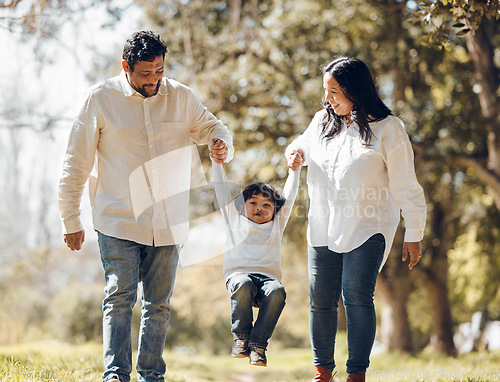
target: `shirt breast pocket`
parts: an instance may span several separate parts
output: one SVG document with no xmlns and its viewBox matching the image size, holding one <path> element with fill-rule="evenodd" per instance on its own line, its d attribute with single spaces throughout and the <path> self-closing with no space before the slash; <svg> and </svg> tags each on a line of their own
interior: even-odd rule
<svg viewBox="0 0 500 382">
<path fill-rule="evenodd" d="M 185 147 L 190 144 L 190 140 L 189 127 L 186 122 L 182 121 L 168 121 L 161 123 L 161 140 L 163 147 L 166 151 L 171 151 Z"/>
</svg>

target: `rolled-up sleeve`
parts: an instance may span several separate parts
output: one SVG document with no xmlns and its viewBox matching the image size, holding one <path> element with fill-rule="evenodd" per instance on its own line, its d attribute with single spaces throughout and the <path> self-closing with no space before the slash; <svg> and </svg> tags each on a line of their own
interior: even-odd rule
<svg viewBox="0 0 500 382">
<path fill-rule="evenodd" d="M 219 139 L 225 142 L 228 149 L 228 154 L 225 163 L 229 162 L 234 157 L 234 150 L 232 137 L 227 127 L 209 111 L 193 93 L 189 90 L 190 116 L 191 123 L 190 134 L 191 138 L 199 145 L 209 145 L 212 139 Z"/>
</svg>

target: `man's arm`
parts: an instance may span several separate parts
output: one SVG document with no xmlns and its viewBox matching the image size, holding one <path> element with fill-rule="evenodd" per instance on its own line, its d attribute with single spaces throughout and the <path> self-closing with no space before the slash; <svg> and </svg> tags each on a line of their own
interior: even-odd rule
<svg viewBox="0 0 500 382">
<path fill-rule="evenodd" d="M 83 230 L 78 232 L 69 234 L 64 234 L 64 242 L 67 244 L 68 248 L 72 250 L 72 251 L 81 249 L 84 241 L 85 241 L 85 231 Z"/>
<path fill-rule="evenodd" d="M 80 112 L 75 119 L 70 136 L 63 167 L 63 172 L 60 181 L 58 191 L 58 207 L 64 228 L 64 241 L 71 250 L 80 250 L 85 239 L 85 234 L 80 219 L 80 204 L 85 184 L 93 167 L 99 134 L 97 115 L 92 97 L 89 95 L 86 99 L 82 107 Z"/>
<path fill-rule="evenodd" d="M 216 140 L 221 141 L 225 144 L 225 148 L 223 147 L 211 149 L 211 157 L 218 163 L 230 162 L 229 161 L 233 158 L 234 152 L 232 137 L 227 127 L 210 112 L 206 108 L 196 96 L 189 89 L 189 105 L 191 126 L 190 129 L 190 136 L 198 145 L 202 145 L 206 144 L 211 146 Z M 220 158 L 224 158 L 222 162 L 220 162 Z"/>
<path fill-rule="evenodd" d="M 221 164 L 225 162 L 227 158 L 228 154 L 228 149 L 224 141 L 221 140 L 216 138 L 213 138 L 209 147 L 210 147 L 210 156 L 213 160 L 215 162 L 219 164 Z"/>
</svg>

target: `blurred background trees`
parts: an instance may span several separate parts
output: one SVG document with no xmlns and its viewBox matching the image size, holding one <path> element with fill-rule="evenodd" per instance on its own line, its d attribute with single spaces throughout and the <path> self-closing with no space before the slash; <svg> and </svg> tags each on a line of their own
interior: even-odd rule
<svg viewBox="0 0 500 382">
<path fill-rule="evenodd" d="M 467 322 L 475 311 L 484 311 L 491 320 L 500 320 L 498 281 L 500 274 L 500 146 L 499 96 L 500 38 L 499 29 L 500 5 L 494 1 L 429 0 L 424 2 L 387 0 L 304 0 L 299 2 L 246 0 L 208 1 L 204 0 L 176 1 L 158 0 L 119 2 L 99 0 L 78 2 L 21 0 L 2 5 L 2 24 L 12 36 L 22 36 L 19 43 L 36 44 L 41 53 L 40 64 L 57 58 L 49 43 L 51 39 L 64 44 L 67 40 L 67 17 L 77 27 L 93 9 L 101 9 L 103 36 L 111 36 L 114 26 L 136 13 L 142 28 L 158 30 L 167 41 L 166 74 L 189 85 L 209 109 L 234 132 L 236 156 L 226 169 L 232 182 L 244 185 L 257 180 L 283 185 L 287 172 L 283 151 L 287 144 L 305 129 L 315 112 L 321 109 L 322 88 L 321 67 L 340 55 L 357 56 L 368 64 L 376 77 L 382 97 L 395 114 L 402 118 L 414 146 L 416 169 L 428 203 L 428 218 L 422 262 L 411 273 L 401 261 L 402 227 L 398 232 L 390 258 L 379 278 L 376 295 L 380 324 L 378 338 L 387 350 L 418 351 L 429 345 L 435 350 L 452 354 L 457 352 L 453 337 L 459 323 Z M 276 335 L 288 346 L 307 345 L 307 268 L 305 236 L 307 197 L 303 170 L 303 185 L 286 233 L 284 252 L 284 281 L 289 291 L 289 309 L 300 312 L 304 331 L 297 332 L 284 315 Z M 196 281 L 210 270 L 209 285 L 217 285 L 211 296 L 202 313 L 192 306 L 192 315 L 185 307 L 192 300 L 184 289 L 178 289 L 174 318 L 185 329 L 172 330 L 171 341 L 183 344 L 205 335 L 213 345 L 229 329 L 224 290 L 217 277 L 219 265 L 211 263 L 194 271 Z M 78 56 L 89 84 L 117 72 L 123 40 L 104 53 L 97 50 L 103 39 L 96 33 L 97 40 L 80 45 L 88 50 L 84 57 Z M 23 129 L 16 121 L 26 121 L 27 107 L 11 114 L 3 107 L 1 129 Z M 47 108 L 45 122 L 62 120 L 67 135 L 71 115 L 56 108 Z M 10 185 L 17 185 L 15 167 L 8 166 L 6 175 Z M 73 296 L 85 305 L 89 295 L 80 295 L 72 283 Z M 98 333 L 93 325 L 67 330 Z M 28 118 L 29 128 L 39 131 L 41 125 Z M 11 98 L 21 103 L 23 98 L 18 88 Z M 52 304 L 72 298 L 67 295 L 54 297 Z M 51 232 L 59 228 L 40 221 Z M 11 290 L 12 285 L 5 280 L 0 287 Z M 199 152 L 208 166 L 206 149 Z M 22 249 L 23 236 L 15 240 Z M 16 196 L 15 188 L 5 192 Z M 47 214 L 57 213 L 47 206 Z M 71 45 L 76 56 L 80 50 Z M 208 314 L 209 306 L 218 308 Z M 92 282 L 101 282 L 96 274 Z"/>
</svg>

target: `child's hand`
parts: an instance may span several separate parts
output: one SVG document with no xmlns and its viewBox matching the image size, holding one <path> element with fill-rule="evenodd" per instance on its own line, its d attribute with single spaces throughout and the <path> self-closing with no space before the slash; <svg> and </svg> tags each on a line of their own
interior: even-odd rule
<svg viewBox="0 0 500 382">
<path fill-rule="evenodd" d="M 293 170 L 297 170 L 304 164 L 305 160 L 303 152 L 300 150 L 295 150 L 290 153 L 290 154 L 288 158 L 288 167 Z"/>
<path fill-rule="evenodd" d="M 228 154 L 228 150 L 226 145 L 225 142 L 219 139 L 212 139 L 212 141 L 210 145 L 210 156 L 214 161 L 215 162 L 221 164 L 226 160 Z"/>
</svg>

